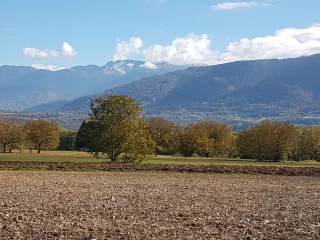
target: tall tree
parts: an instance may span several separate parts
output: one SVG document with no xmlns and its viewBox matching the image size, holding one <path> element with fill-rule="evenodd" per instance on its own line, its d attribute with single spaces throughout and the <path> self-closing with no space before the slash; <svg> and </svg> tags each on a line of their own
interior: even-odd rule
<svg viewBox="0 0 320 240">
<path fill-rule="evenodd" d="M 86 138 L 87 134 L 86 133 L 86 128 L 87 122 L 84 120 L 81 125 L 77 132 L 76 140 L 75 145 L 76 149 L 80 150 L 85 149 L 88 147 L 88 140 Z"/>
<path fill-rule="evenodd" d="M 96 123 L 92 121 L 85 121 L 87 120 L 83 121 L 77 133 L 75 147 L 76 145 L 76 149 L 81 150 L 87 151 L 91 153 L 99 153 L 99 142 L 97 137 L 101 133 L 97 132 L 96 132 L 98 128 L 97 123 Z M 100 155 L 94 155 L 98 157 Z"/>
<path fill-rule="evenodd" d="M 222 123 L 214 121 L 204 121 L 199 123 L 201 125 L 207 130 L 208 137 L 213 143 L 214 141 L 213 148 L 211 151 L 206 154 L 208 154 L 212 156 L 220 156 L 229 157 L 233 155 L 234 155 L 236 148 L 235 138 L 235 134 L 233 132 L 231 127 L 226 123 Z"/>
<path fill-rule="evenodd" d="M 27 141 L 29 146 L 36 146 L 37 148 L 38 153 L 40 153 L 42 149 L 54 149 L 58 147 L 59 146 L 60 138 L 60 128 L 56 121 L 50 120 L 50 121 L 42 119 L 37 119 L 39 120 L 31 120 L 27 122 L 25 126 L 26 138 Z"/>
<path fill-rule="evenodd" d="M 9 117 L 0 116 L 0 143 L 2 146 L 2 150 L 4 153 L 8 150 L 8 148 L 11 153 L 12 149 L 16 147 L 22 143 L 24 138 L 23 136 L 22 125 L 19 121 L 13 118 Z"/>
<path fill-rule="evenodd" d="M 112 161 L 116 161 L 121 153 L 127 161 L 143 160 L 148 154 L 151 154 L 154 143 L 151 138 L 144 118 L 140 116 L 143 110 L 141 104 L 129 97 L 118 95 L 108 95 L 105 99 L 100 97 L 92 100 L 90 105 L 91 111 L 89 122 L 89 127 L 91 134 L 90 141 L 90 145 L 94 147 L 96 157 L 101 152 L 107 155 Z"/>
<path fill-rule="evenodd" d="M 166 154 L 170 154 L 174 153 L 177 149 L 178 148 L 179 136 L 180 128 L 178 124 L 169 121 L 161 117 L 152 117 L 148 122 L 148 128 L 151 134 L 152 139 L 153 139 L 156 144 L 156 148 L 155 150 L 156 154 L 164 153 Z"/>
<path fill-rule="evenodd" d="M 188 124 L 184 129 L 180 136 L 180 145 L 179 147 L 181 154 L 185 156 L 185 157 L 189 157 L 196 153 L 197 154 L 201 156 L 205 156 L 207 157 L 213 153 L 214 149 L 214 139 L 210 139 L 208 131 L 205 127 L 205 126 L 200 123 L 191 123 L 193 124 Z"/>
<path fill-rule="evenodd" d="M 75 149 L 75 145 L 76 141 L 77 131 L 71 130 L 61 129 L 60 138 L 60 143 L 58 149 L 58 150 L 62 150 L 71 151 Z"/>
</svg>

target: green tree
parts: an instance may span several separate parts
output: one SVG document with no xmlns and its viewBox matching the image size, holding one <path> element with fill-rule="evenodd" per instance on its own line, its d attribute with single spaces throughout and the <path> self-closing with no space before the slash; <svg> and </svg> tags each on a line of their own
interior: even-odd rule
<svg viewBox="0 0 320 240">
<path fill-rule="evenodd" d="M 95 153 L 99 153 L 100 150 L 98 149 L 99 145 L 99 141 L 98 138 L 99 132 L 94 132 L 97 131 L 98 127 L 99 126 L 95 127 L 96 123 L 92 121 L 85 121 L 87 120 L 83 121 L 77 133 L 75 146 L 76 144 L 76 149 L 89 152 L 93 154 Z M 94 155 L 98 157 L 100 155 Z"/>
<path fill-rule="evenodd" d="M 87 124 L 88 123 L 84 120 L 81 125 L 77 132 L 76 140 L 75 145 L 76 149 L 79 150 L 88 149 L 88 139 L 86 130 Z"/>
<path fill-rule="evenodd" d="M 26 136 L 26 140 L 30 150 L 30 147 L 36 146 L 39 154 L 42 149 L 55 149 L 59 146 L 60 138 L 60 128 L 56 121 L 50 120 L 50 121 L 42 119 L 37 119 L 39 120 L 31 120 L 26 123 L 25 128 Z"/>
<path fill-rule="evenodd" d="M 178 124 L 169 121 L 161 117 L 152 117 L 148 122 L 148 128 L 152 138 L 156 145 L 155 151 L 156 155 L 160 154 L 172 154 L 176 152 L 178 147 L 179 139 L 180 128 Z"/>
<path fill-rule="evenodd" d="M 84 149 L 87 145 L 85 138 L 86 138 L 85 129 L 86 125 L 86 121 L 84 120 L 81 125 L 77 132 L 77 133 L 76 139 L 75 146 L 77 150 Z"/>
<path fill-rule="evenodd" d="M 76 141 L 77 131 L 71 130 L 62 129 L 60 135 L 60 143 L 58 149 L 59 150 L 73 151 L 75 149 L 75 145 Z"/>
<path fill-rule="evenodd" d="M 14 148 L 18 148 L 22 143 L 24 138 L 22 128 L 23 130 L 23 127 L 21 123 L 17 120 L 13 118 L 0 116 L 0 142 L 2 150 L 5 153 L 8 149 L 10 153 Z"/>
<path fill-rule="evenodd" d="M 145 119 L 140 116 L 143 110 L 141 104 L 129 97 L 118 95 L 109 95 L 105 99 L 100 97 L 92 100 L 90 105 L 91 109 L 90 118 L 88 122 L 88 128 L 90 133 L 89 144 L 94 152 L 95 156 L 99 156 L 100 153 L 105 154 L 113 161 L 116 161 L 121 153 L 126 161 L 131 161 L 144 160 L 150 153 L 151 155 L 154 148 L 154 143 L 150 136 Z"/>
</svg>

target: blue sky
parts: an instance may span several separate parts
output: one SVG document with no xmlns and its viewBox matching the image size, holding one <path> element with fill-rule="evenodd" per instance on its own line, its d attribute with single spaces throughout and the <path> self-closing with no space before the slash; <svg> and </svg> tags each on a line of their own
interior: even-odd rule
<svg viewBox="0 0 320 240">
<path fill-rule="evenodd" d="M 295 0 L 265 0 L 247 1 L 197 0 L 100 0 L 82 1 L 48 0 L 44 1 L 36 0 L 2 0 L 0 10 L 1 48 L 0 65 L 25 65 L 52 69 L 80 65 L 95 64 L 100 66 L 112 60 L 135 59 L 150 62 L 149 66 L 157 62 L 165 61 L 175 64 L 194 64 L 198 65 L 209 64 L 215 64 L 233 61 L 266 58 L 283 58 L 320 53 L 320 0 L 301 1 Z"/>
</svg>

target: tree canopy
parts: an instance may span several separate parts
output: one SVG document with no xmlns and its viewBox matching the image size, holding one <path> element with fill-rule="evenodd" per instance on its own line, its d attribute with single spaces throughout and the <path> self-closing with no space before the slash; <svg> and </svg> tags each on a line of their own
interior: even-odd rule
<svg viewBox="0 0 320 240">
<path fill-rule="evenodd" d="M 76 146 L 75 147 L 76 141 L 77 131 L 73 130 L 71 130 L 61 129 L 60 134 L 60 143 L 58 149 L 59 150 L 64 150 L 66 151 L 75 150 Z"/>
<path fill-rule="evenodd" d="M 102 153 L 107 155 L 112 161 L 116 161 L 121 154 L 122 154 L 124 160 L 131 161 L 143 160 L 147 155 L 152 153 L 154 143 L 147 128 L 146 120 L 140 116 L 143 111 L 141 104 L 129 97 L 118 95 L 108 95 L 105 99 L 100 97 L 92 100 L 90 105 L 91 111 L 87 127 L 87 132 L 90 132 L 89 143 L 91 147 L 90 151 L 96 156 L 98 156 Z"/>
<path fill-rule="evenodd" d="M 56 121 L 50 120 L 52 121 L 48 121 L 43 119 L 40 119 L 36 120 L 31 120 L 26 123 L 25 128 L 26 135 L 26 139 L 31 150 L 33 146 L 37 148 L 39 154 L 42 149 L 54 149 L 58 147 L 60 142 L 60 128 Z"/>
<path fill-rule="evenodd" d="M 246 130 L 240 133 L 238 137 L 238 146 L 239 152 L 241 157 L 254 158 L 261 160 L 279 161 L 288 159 L 291 154 L 295 151 L 298 146 L 298 132 L 295 126 L 287 123 L 276 121 L 263 121 L 259 126 Z"/>
<path fill-rule="evenodd" d="M 23 142 L 24 137 L 22 129 L 23 127 L 21 123 L 17 120 L 13 118 L 0 116 L 0 142 L 2 150 L 4 153 L 9 149 L 10 152 L 15 147 Z"/>
<path fill-rule="evenodd" d="M 186 126 L 180 136 L 180 149 L 181 153 L 185 156 L 191 156 L 195 153 L 201 156 L 209 157 L 216 156 L 229 156 L 233 154 L 235 147 L 235 137 L 230 126 L 227 124 L 214 121 L 201 121 L 203 122 L 193 123 Z"/>
<path fill-rule="evenodd" d="M 180 126 L 177 124 L 173 122 L 167 120 L 161 117 L 152 117 L 148 122 L 148 128 L 152 138 L 155 143 L 155 153 L 158 154 L 162 153 L 169 154 L 175 153 L 178 149 L 178 139 L 180 131 Z"/>
</svg>

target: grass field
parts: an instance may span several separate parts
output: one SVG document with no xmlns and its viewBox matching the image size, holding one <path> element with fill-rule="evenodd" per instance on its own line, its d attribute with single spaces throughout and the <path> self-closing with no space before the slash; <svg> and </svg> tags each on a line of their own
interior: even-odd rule
<svg viewBox="0 0 320 240">
<path fill-rule="evenodd" d="M 10 161 L 31 162 L 105 162 L 109 160 L 105 159 L 97 159 L 92 156 L 86 152 L 68 151 L 43 151 L 39 154 L 35 151 L 30 154 L 29 152 L 24 152 L 20 153 L 16 152 L 10 153 L 0 153 L 0 161 Z"/>
<path fill-rule="evenodd" d="M 320 211 L 319 198 L 320 192 L 319 177 L 292 177 L 286 176 L 188 173 L 134 172 L 41 172 L 0 171 L 0 239 L 293 239 L 320 239 Z"/>
<path fill-rule="evenodd" d="M 182 164 L 205 165 L 222 165 L 233 166 L 231 165 L 240 166 L 277 166 L 282 167 L 320 167 L 320 162 L 310 161 L 294 162 L 296 161 L 276 162 L 260 162 L 255 160 L 227 158 L 220 159 L 218 158 L 189 158 L 172 156 L 159 156 L 150 158 L 142 164 Z M 34 151 L 30 154 L 29 152 L 24 152 L 20 153 L 16 152 L 12 153 L 0 153 L 0 161 L 9 161 L 32 162 L 55 162 L 84 163 L 93 162 L 97 163 L 104 162 L 109 162 L 109 160 L 105 158 L 96 159 L 86 152 L 66 151 L 43 151 L 39 154 Z"/>
</svg>

